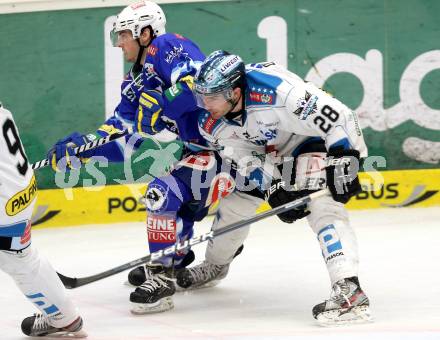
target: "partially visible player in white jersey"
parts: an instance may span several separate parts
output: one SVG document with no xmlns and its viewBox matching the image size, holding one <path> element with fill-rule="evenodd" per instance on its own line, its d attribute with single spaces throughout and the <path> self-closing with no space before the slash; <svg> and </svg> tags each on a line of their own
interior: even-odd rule
<svg viewBox="0 0 440 340">
<path fill-rule="evenodd" d="M 32 169 L 28 161 L 11 112 L 3 108 L 0 103 L 0 269 L 12 277 L 21 291 L 41 312 L 23 320 L 21 327 L 25 335 L 32 336 L 56 336 L 87 337 L 86 333 L 82 330 L 83 322 L 71 300 L 67 297 L 65 289 L 55 271 L 46 259 L 41 256 L 31 245 L 31 217 L 37 194 L 36 180 Z"/>
<path fill-rule="evenodd" d="M 215 51 L 204 61 L 194 81 L 194 91 L 199 105 L 211 113 L 199 118 L 199 127 L 203 136 L 214 145 L 221 147 L 223 156 L 235 161 L 241 170 L 252 169 L 257 165 L 262 176 L 253 175 L 261 189 L 266 192 L 266 198 L 271 207 L 276 207 L 318 190 L 328 187 L 331 195 L 321 196 L 302 208 L 288 211 L 278 215 L 281 220 L 288 223 L 307 216 L 310 227 L 316 233 L 329 274 L 332 288 L 331 297 L 313 308 L 313 315 L 322 325 L 370 321 L 369 300 L 361 288 L 358 279 L 358 251 L 355 233 L 350 225 L 348 215 L 344 205 L 353 196 L 362 190 L 357 176 L 360 159 L 367 157 L 367 150 L 356 114 L 335 98 L 282 67 L 272 63 L 253 64 L 245 66 L 240 57 L 223 51 Z M 187 268 L 178 275 L 178 283 L 196 284 L 204 270 L 200 268 Z M 252 155 L 258 155 L 262 149 L 267 150 L 264 165 Z M 207 252 L 217 252 L 215 245 Z"/>
</svg>

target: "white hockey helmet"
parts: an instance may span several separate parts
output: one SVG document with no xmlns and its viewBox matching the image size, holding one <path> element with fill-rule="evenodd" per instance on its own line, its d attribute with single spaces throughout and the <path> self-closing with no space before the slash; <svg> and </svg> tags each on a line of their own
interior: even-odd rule
<svg viewBox="0 0 440 340">
<path fill-rule="evenodd" d="M 144 27 L 151 26 L 154 35 L 158 36 L 166 33 L 165 27 L 166 23 L 166 18 L 164 13 L 160 6 L 151 1 L 143 0 L 128 6 L 125 8 L 118 14 L 111 33 L 111 38 L 114 43 L 117 38 L 117 33 L 126 30 L 130 30 L 134 39 L 138 39 Z"/>
</svg>

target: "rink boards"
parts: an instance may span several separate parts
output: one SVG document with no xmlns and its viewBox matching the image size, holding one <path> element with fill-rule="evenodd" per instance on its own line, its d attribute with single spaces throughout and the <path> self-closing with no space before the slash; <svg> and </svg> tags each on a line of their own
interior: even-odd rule
<svg viewBox="0 0 440 340">
<path fill-rule="evenodd" d="M 111 185 L 107 186 L 65 189 L 56 189 L 40 190 L 33 218 L 34 227 L 51 227 L 103 223 L 110 223 L 143 221 L 145 217 L 145 207 L 138 202 L 138 198 L 142 195 L 145 189 L 145 185 L 134 184 L 136 185 Z M 365 191 L 354 198 L 347 205 L 349 209 L 368 209 L 389 207 L 393 208 L 406 207 L 426 207 L 440 205 L 440 169 L 414 170 L 387 171 L 372 173 L 362 173 L 360 177 Z M 268 206 L 262 205 L 259 210 L 264 210 Z"/>
</svg>

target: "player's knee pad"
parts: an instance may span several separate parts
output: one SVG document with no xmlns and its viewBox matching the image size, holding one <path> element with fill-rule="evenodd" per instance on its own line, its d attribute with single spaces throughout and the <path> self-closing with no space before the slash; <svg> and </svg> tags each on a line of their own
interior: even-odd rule
<svg viewBox="0 0 440 340">
<path fill-rule="evenodd" d="M 311 201 L 308 205 L 308 209 L 310 210 L 310 214 L 307 218 L 310 225 L 314 232 L 318 233 L 323 226 L 330 224 L 337 220 L 341 220 L 348 223 L 348 213 L 346 209 L 342 203 L 337 202 L 333 200 L 331 196 L 325 195 L 327 196 L 322 196 Z"/>
<path fill-rule="evenodd" d="M 240 220 L 244 218 L 254 216 L 258 207 L 265 201 L 261 199 L 247 194 L 239 191 L 234 191 L 232 194 L 225 198 L 220 201 L 217 213 L 218 217 L 230 223 Z"/>
<path fill-rule="evenodd" d="M 212 227 L 212 230 L 220 229 L 230 224 L 250 217 L 256 215 L 256 210 L 263 201 L 261 199 L 236 191 L 221 201 Z M 230 248 L 235 248 L 241 245 L 248 234 L 250 225 L 249 226 L 245 226 L 221 236 L 218 238 L 218 242 L 210 241 L 211 245 L 216 244 L 220 247 L 228 243 L 233 246 Z"/>
<path fill-rule="evenodd" d="M 220 229 L 231 223 L 256 215 L 256 210 L 262 201 L 261 199 L 247 195 L 247 194 L 236 191 L 228 197 L 220 201 L 219 208 L 215 219 L 212 228 L 214 230 Z M 249 233 L 250 225 L 248 225 L 210 240 L 206 252 L 206 259 L 210 262 L 216 264 L 225 264 L 231 262 L 237 250 L 243 243 Z"/>
<path fill-rule="evenodd" d="M 32 273 L 38 270 L 39 264 L 39 257 L 38 252 L 30 246 L 18 252 L 16 251 L 0 251 L 0 268 L 5 272 L 16 279 L 18 279 L 20 275 L 26 274 L 27 275 L 32 275 Z"/>
</svg>

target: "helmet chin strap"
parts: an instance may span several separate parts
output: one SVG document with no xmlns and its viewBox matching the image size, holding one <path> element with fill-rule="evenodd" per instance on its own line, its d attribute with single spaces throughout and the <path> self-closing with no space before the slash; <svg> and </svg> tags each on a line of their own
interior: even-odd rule
<svg viewBox="0 0 440 340">
<path fill-rule="evenodd" d="M 237 112 L 233 112 L 233 111 L 242 100 L 242 103 L 244 98 L 242 95 L 242 90 L 240 93 L 240 97 L 235 101 L 234 101 L 231 99 L 227 100 L 227 102 L 231 104 L 231 108 L 225 115 L 226 118 L 229 119 L 233 119 L 237 117 L 242 114 L 242 110 L 238 110 Z"/>
<path fill-rule="evenodd" d="M 141 63 L 142 55 L 145 48 L 145 47 L 140 44 L 139 39 L 140 38 L 136 39 L 139 45 L 139 50 L 136 62 L 134 64 L 132 70 L 137 73 L 142 71 L 143 66 Z"/>
<path fill-rule="evenodd" d="M 137 59 L 133 66 L 132 70 L 135 72 L 141 72 L 143 67 L 143 66 L 141 63 L 143 53 L 146 47 L 147 48 L 148 48 L 156 36 L 154 35 L 152 30 L 150 26 L 147 27 L 150 31 L 150 34 L 151 38 L 147 45 L 145 46 L 141 45 L 140 40 L 138 37 L 136 40 L 140 48 L 137 56 Z"/>
</svg>

